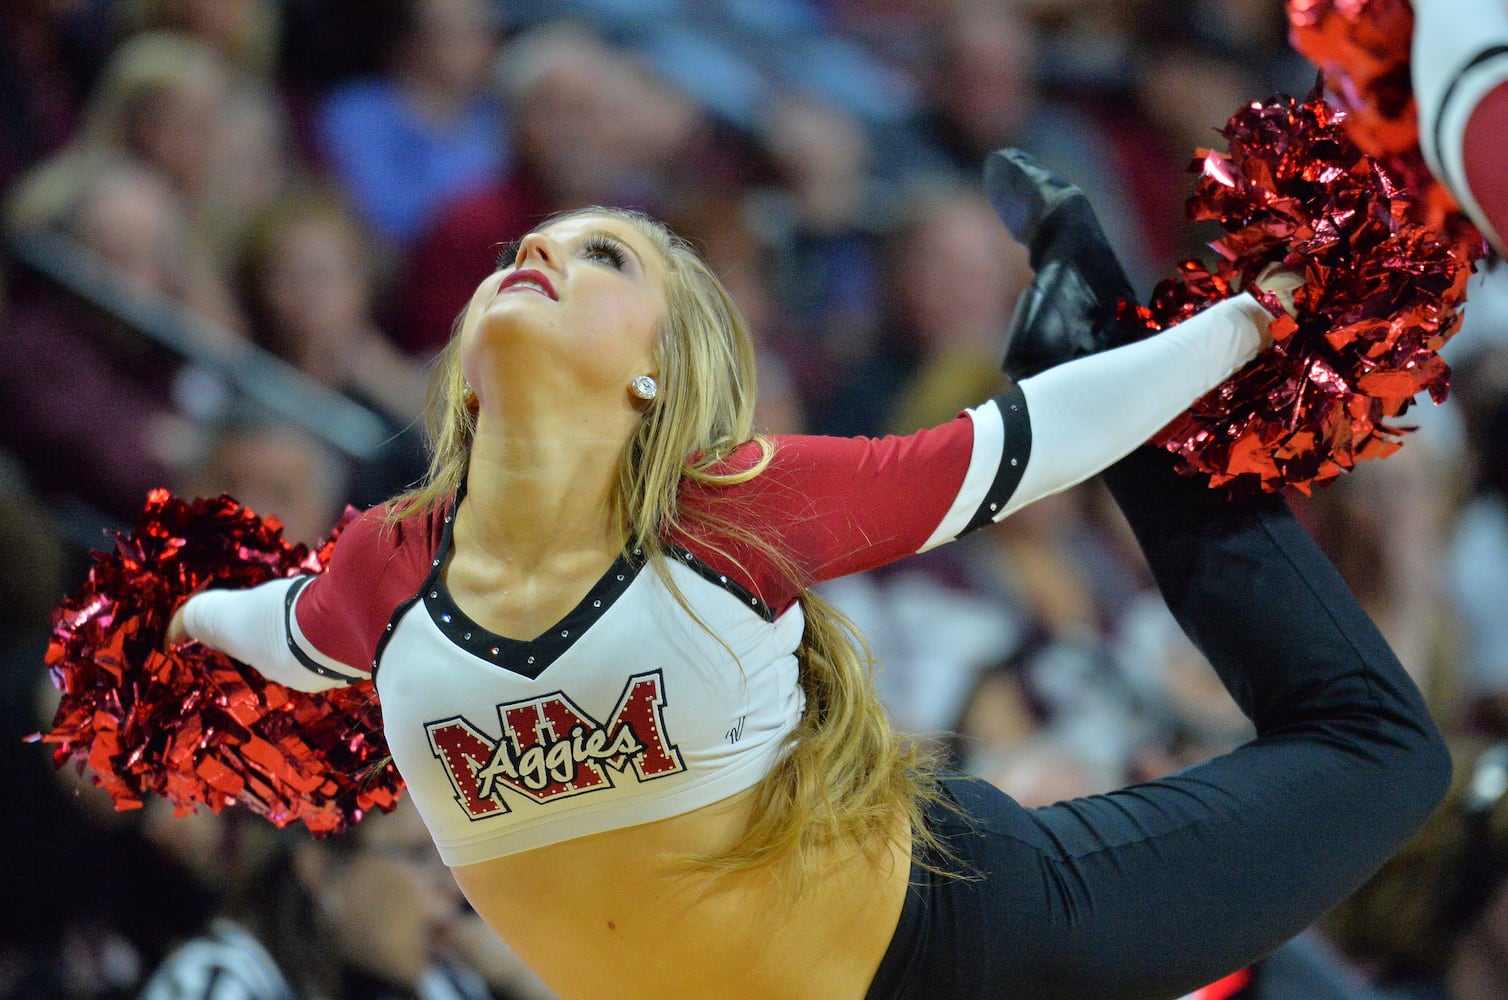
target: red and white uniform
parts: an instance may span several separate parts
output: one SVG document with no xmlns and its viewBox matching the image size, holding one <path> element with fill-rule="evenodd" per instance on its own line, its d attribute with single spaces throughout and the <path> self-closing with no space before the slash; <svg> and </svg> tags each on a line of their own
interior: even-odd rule
<svg viewBox="0 0 1508 1000">
<path fill-rule="evenodd" d="M 774 766 L 804 708 L 794 653 L 804 630 L 798 594 L 812 583 L 875 567 L 950 540 L 1100 471 L 1145 440 L 1256 354 L 1267 315 L 1252 299 L 1241 295 L 1149 340 L 1054 368 L 936 428 L 887 439 L 778 437 L 771 466 L 735 487 L 684 486 L 681 499 L 687 534 L 665 539 L 674 555 L 667 570 L 692 611 L 688 614 L 654 568 L 624 554 L 569 614 L 544 634 L 525 640 L 494 635 L 470 620 L 449 596 L 442 573 L 450 546 L 451 506 L 389 526 L 376 508 L 345 529 L 325 574 L 196 596 L 185 607 L 188 633 L 295 687 L 311 691 L 374 676 L 392 754 L 447 864 L 465 864 L 694 810 L 749 788 Z M 789 565 L 729 538 L 696 534 L 701 511 L 759 528 Z M 727 458 L 729 468 L 745 466 L 759 454 L 751 443 Z"/>
<path fill-rule="evenodd" d="M 1415 23 L 1411 54 L 1411 75 L 1418 109 L 1421 149 L 1432 172 L 1443 183 L 1499 253 L 1508 253 L 1508 0 L 1413 0 Z"/>
</svg>

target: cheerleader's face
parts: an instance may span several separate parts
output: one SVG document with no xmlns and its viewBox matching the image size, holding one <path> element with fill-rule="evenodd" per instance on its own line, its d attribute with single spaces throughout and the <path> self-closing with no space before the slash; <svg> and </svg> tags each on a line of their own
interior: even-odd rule
<svg viewBox="0 0 1508 1000">
<path fill-rule="evenodd" d="M 499 259 L 500 269 L 481 283 L 470 302 L 460 333 L 462 366 L 485 409 L 489 394 L 524 384 L 546 390 L 554 386 L 577 402 L 599 392 L 627 399 L 627 383 L 636 375 L 655 374 L 654 349 L 667 312 L 665 268 L 654 246 L 629 221 L 605 216 L 583 215 L 570 217 L 531 233 Z"/>
</svg>

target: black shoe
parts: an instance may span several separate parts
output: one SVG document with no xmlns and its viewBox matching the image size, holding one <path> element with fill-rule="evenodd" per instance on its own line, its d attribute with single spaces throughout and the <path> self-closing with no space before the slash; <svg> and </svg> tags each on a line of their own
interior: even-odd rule
<svg viewBox="0 0 1508 1000">
<path fill-rule="evenodd" d="M 1136 331 L 1116 321 L 1120 302 L 1135 302 L 1134 293 L 1082 190 L 1057 176 L 1020 149 L 1002 149 L 987 157 L 984 175 L 986 196 L 1014 238 L 1028 248 L 1035 279 L 1019 298 L 1007 337 L 1003 368 L 1013 379 L 1023 378 L 1070 359 L 1087 355 L 1135 338 Z"/>
</svg>

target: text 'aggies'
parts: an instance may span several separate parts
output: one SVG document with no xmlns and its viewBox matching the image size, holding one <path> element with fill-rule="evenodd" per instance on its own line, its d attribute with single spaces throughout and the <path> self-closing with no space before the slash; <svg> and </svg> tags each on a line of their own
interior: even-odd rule
<svg viewBox="0 0 1508 1000">
<path fill-rule="evenodd" d="M 456 800 L 473 820 L 510 812 L 501 792 L 509 788 L 539 803 L 614 786 L 606 767 L 622 773 L 631 765 L 638 780 L 645 781 L 686 770 L 680 754 L 665 732 L 662 711 L 665 701 L 662 674 L 658 671 L 630 676 L 616 708 L 604 723 L 592 718 L 560 692 L 496 706 L 503 736 L 495 741 L 462 716 L 425 725 L 433 754 L 441 761 L 456 792 Z"/>
</svg>

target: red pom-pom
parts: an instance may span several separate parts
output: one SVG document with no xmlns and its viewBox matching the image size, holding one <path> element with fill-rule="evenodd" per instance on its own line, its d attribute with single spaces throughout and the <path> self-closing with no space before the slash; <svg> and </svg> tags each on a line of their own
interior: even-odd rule
<svg viewBox="0 0 1508 1000">
<path fill-rule="evenodd" d="M 1405 429 L 1391 423 L 1421 391 L 1440 402 L 1448 390 L 1449 369 L 1437 352 L 1457 327 L 1472 262 L 1483 250 L 1479 239 L 1462 241 L 1444 233 L 1419 211 L 1417 177 L 1367 155 L 1351 139 L 1340 115 L 1317 90 L 1301 103 L 1285 96 L 1243 107 L 1227 124 L 1228 154 L 1203 150 L 1190 169 L 1202 174 L 1188 208 L 1192 219 L 1218 221 L 1227 234 L 1211 246 L 1220 256 L 1213 272 L 1197 261 L 1185 261 L 1176 277 L 1162 283 L 1135 318 L 1153 330 L 1176 323 L 1253 282 L 1263 269 L 1276 261 L 1303 273 L 1307 283 L 1295 293 L 1295 316 L 1287 316 L 1274 299 L 1265 301 L 1274 315 L 1274 348 L 1197 403 L 1160 433 L 1158 443 L 1181 457 L 1183 472 L 1207 474 L 1212 484 L 1243 492 L 1295 487 L 1306 492 L 1365 459 L 1385 456 L 1397 448 Z"/>
<path fill-rule="evenodd" d="M 1296 316 L 1287 316 L 1270 297 L 1275 346 L 1164 429 L 1157 441 L 1181 457 L 1181 469 L 1237 491 L 1310 489 L 1362 461 L 1394 452 L 1407 428 L 1392 423 L 1421 391 L 1439 403 L 1447 394 L 1450 372 L 1437 351 L 1458 327 L 1471 265 L 1486 252 L 1483 238 L 1427 169 L 1421 155 L 1408 65 L 1414 13 L 1406 0 L 1287 0 L 1291 42 L 1322 69 L 1322 84 L 1301 103 L 1282 97 L 1240 109 L 1224 130 L 1229 153 L 1201 151 L 1191 168 L 1202 175 L 1188 206 L 1191 219 L 1218 221 L 1227 234 L 1212 245 L 1220 256 L 1213 272 L 1195 260 L 1181 263 L 1177 276 L 1159 285 L 1148 308 L 1127 307 L 1122 319 L 1160 330 L 1245 287 L 1273 262 L 1304 272 L 1306 283 L 1295 295 Z"/>
<path fill-rule="evenodd" d="M 341 527 L 356 513 L 351 510 L 317 551 L 286 542 L 276 519 L 262 519 L 227 496 L 188 502 L 153 490 L 131 534 L 118 536 L 113 551 L 96 552 L 86 584 L 55 610 L 47 664 L 62 697 L 51 731 L 34 738 L 54 745 L 54 763 L 87 766 L 120 810 L 139 806 L 146 794 L 164 795 L 181 815 L 201 803 L 217 812 L 236 801 L 280 826 L 299 820 L 317 835 L 342 831 L 374 807 L 390 811 L 403 786 L 388 753 L 376 697 L 370 681 L 317 694 L 297 692 L 262 678 L 256 671 L 195 642 L 163 652 L 166 629 L 174 611 L 191 594 L 206 587 L 247 587 L 275 578 L 322 571 Z"/>
</svg>

